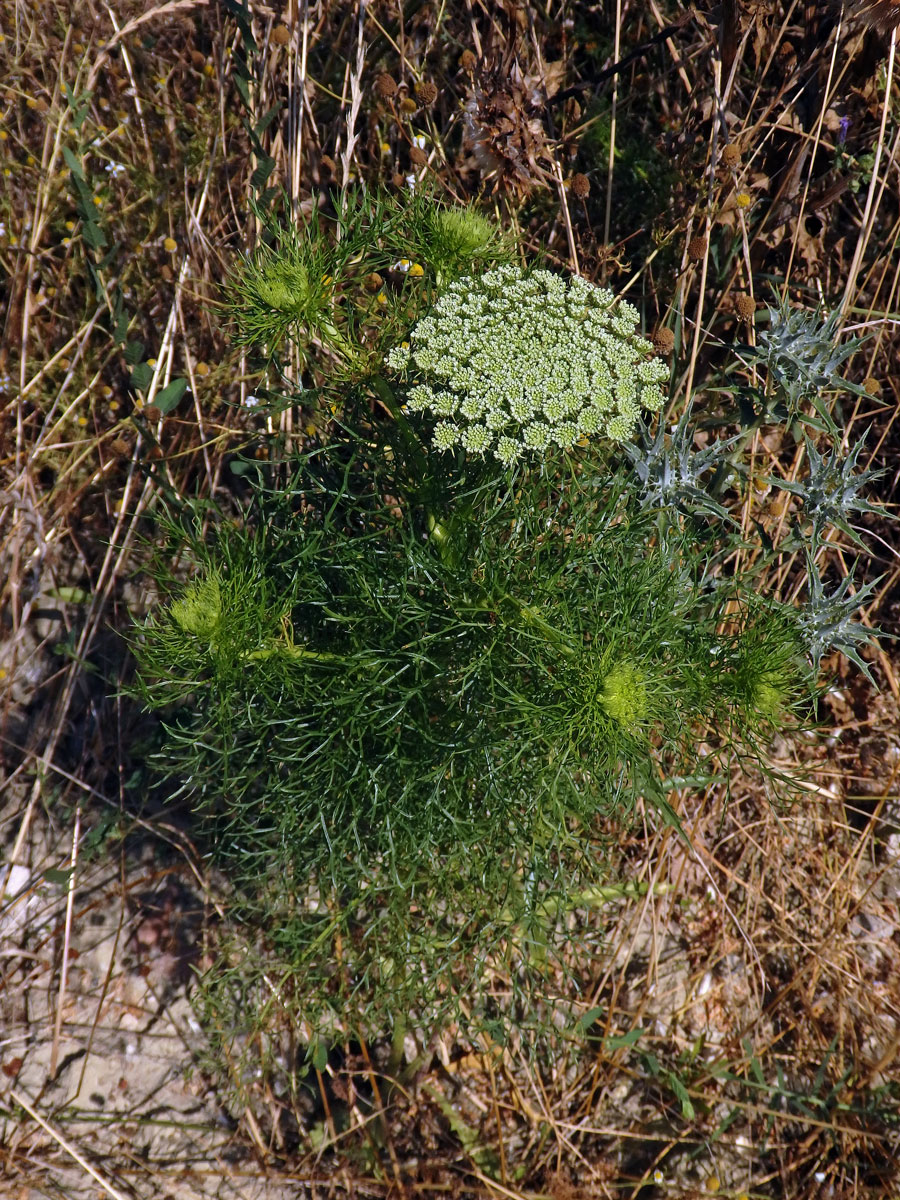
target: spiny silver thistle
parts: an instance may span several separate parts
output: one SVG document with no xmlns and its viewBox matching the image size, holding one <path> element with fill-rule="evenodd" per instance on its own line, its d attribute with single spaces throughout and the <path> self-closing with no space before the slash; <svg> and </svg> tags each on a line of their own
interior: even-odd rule
<svg viewBox="0 0 900 1200">
<path fill-rule="evenodd" d="M 875 579 L 851 593 L 852 580 L 846 576 L 835 591 L 827 594 L 817 565 L 811 556 L 807 555 L 809 602 L 799 615 L 800 626 L 810 658 L 817 670 L 824 655 L 831 651 L 838 651 L 860 668 L 868 679 L 872 681 L 869 665 L 860 656 L 857 648 L 872 644 L 880 634 L 853 620 L 880 580 Z"/>
<path fill-rule="evenodd" d="M 702 476 L 721 465 L 729 448 L 738 440 L 738 436 L 724 441 L 717 440 L 698 451 L 693 445 L 692 407 L 690 403 L 667 439 L 665 426 L 661 423 L 653 439 L 645 429 L 640 442 L 625 447 L 641 487 L 640 504 L 642 508 L 658 508 L 677 507 L 689 512 L 711 514 L 723 519 L 730 519 L 727 510 L 714 499 L 701 483 Z"/>
<path fill-rule="evenodd" d="M 861 344 L 861 339 L 852 339 L 840 345 L 837 341 L 841 316 L 838 310 L 825 317 L 820 313 L 793 308 L 786 302 L 768 308 L 769 326 L 760 333 L 756 347 L 745 347 L 744 352 L 761 361 L 775 389 L 771 399 L 774 406 L 780 406 L 783 412 L 774 411 L 776 417 L 792 419 L 800 415 L 803 403 L 811 402 L 829 430 L 835 429 L 823 392 L 845 390 L 858 393 L 860 389 L 842 378 L 839 369 Z"/>
<path fill-rule="evenodd" d="M 806 479 L 798 481 L 772 480 L 778 487 L 795 495 L 801 500 L 806 515 L 813 521 L 813 546 L 818 544 L 827 525 L 832 525 L 844 532 L 852 541 L 861 544 L 858 536 L 848 522 L 853 513 L 874 513 L 884 511 L 858 494 L 866 485 L 884 473 L 879 470 L 868 470 L 854 474 L 865 439 L 861 438 L 845 458 L 840 458 L 836 451 L 826 455 L 820 454 L 807 436 L 805 440 L 809 464 L 809 472 Z"/>
</svg>

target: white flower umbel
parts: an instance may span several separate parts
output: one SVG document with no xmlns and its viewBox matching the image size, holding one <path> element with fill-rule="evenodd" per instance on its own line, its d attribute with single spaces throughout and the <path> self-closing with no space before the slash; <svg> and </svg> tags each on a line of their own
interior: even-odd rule
<svg viewBox="0 0 900 1200">
<path fill-rule="evenodd" d="M 491 452 L 505 465 L 555 445 L 565 449 L 587 436 L 601 435 L 619 443 L 632 439 L 642 410 L 658 411 L 665 399 L 662 387 L 670 373 L 664 361 L 652 356 L 652 345 L 637 334 L 638 312 L 626 302 L 616 302 L 612 293 L 578 277 L 567 280 L 542 269 L 528 273 L 512 264 L 450 284 L 430 313 L 412 328 L 410 342 L 389 352 L 387 364 L 397 371 L 408 370 L 422 381 L 406 395 L 409 412 L 427 412 L 438 418 L 433 444 L 442 451 L 462 447 L 471 454 Z"/>
</svg>

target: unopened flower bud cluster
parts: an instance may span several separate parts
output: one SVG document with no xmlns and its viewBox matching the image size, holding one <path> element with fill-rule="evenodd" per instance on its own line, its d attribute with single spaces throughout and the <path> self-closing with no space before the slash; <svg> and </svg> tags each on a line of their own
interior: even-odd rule
<svg viewBox="0 0 900 1200">
<path fill-rule="evenodd" d="M 504 465 L 554 445 L 567 449 L 583 438 L 599 434 L 619 443 L 632 439 L 642 408 L 657 411 L 665 399 L 661 385 L 668 379 L 668 366 L 652 354 L 653 346 L 635 333 L 639 315 L 635 308 L 579 277 L 567 280 L 542 269 L 529 273 L 509 264 L 450 284 L 431 312 L 411 330 L 410 343 L 389 352 L 389 367 L 414 370 L 428 381 L 411 387 L 406 400 L 409 411 L 427 411 L 438 418 L 432 441 L 440 451 L 460 447 L 479 456 L 491 451 Z"/>
</svg>

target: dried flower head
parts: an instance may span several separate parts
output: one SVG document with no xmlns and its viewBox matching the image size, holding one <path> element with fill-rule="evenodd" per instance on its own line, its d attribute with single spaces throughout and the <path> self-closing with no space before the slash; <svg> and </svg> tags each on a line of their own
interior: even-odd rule
<svg viewBox="0 0 900 1200">
<path fill-rule="evenodd" d="M 374 83 L 374 90 L 376 95 L 381 99 L 389 100 L 395 96 L 398 90 L 397 83 L 390 74 L 383 72 L 378 75 Z"/>
<path fill-rule="evenodd" d="M 405 115 L 411 115 L 418 111 L 419 106 L 416 100 L 406 95 L 399 103 L 399 110 Z"/>
<path fill-rule="evenodd" d="M 511 264 L 449 285 L 431 313 L 412 328 L 409 345 L 391 351 L 387 364 L 398 371 L 410 367 L 425 380 L 409 389 L 406 403 L 410 411 L 427 411 L 438 419 L 432 442 L 441 451 L 460 447 L 479 456 L 491 451 L 505 465 L 554 445 L 568 449 L 583 437 L 598 434 L 620 443 L 632 438 L 643 407 L 656 412 L 665 400 L 661 386 L 670 374 L 665 363 L 651 356 L 653 347 L 635 332 L 639 314 L 629 303 L 616 302 L 612 293 L 577 277 L 567 281 L 542 269 L 529 274 Z"/>
<path fill-rule="evenodd" d="M 753 298 L 746 294 L 739 294 L 735 300 L 735 309 L 741 320 L 748 323 L 753 321 L 756 311 L 756 304 Z"/>
<path fill-rule="evenodd" d="M 580 199 L 585 199 L 590 193 L 590 180 L 582 173 L 577 173 L 572 177 L 571 187 L 573 194 Z"/>
<path fill-rule="evenodd" d="M 433 104 L 437 100 L 438 94 L 438 90 L 436 86 L 432 81 L 427 80 L 423 80 L 416 83 L 414 90 L 417 97 L 423 107 L 427 107 Z"/>
<path fill-rule="evenodd" d="M 270 36 L 271 43 L 280 46 L 287 45 L 290 40 L 290 32 L 285 24 L 278 24 L 272 30 Z"/>
<path fill-rule="evenodd" d="M 467 49 L 462 52 L 459 61 L 460 69 L 467 73 L 473 73 L 478 61 L 476 56 L 471 50 Z"/>
<path fill-rule="evenodd" d="M 419 167 L 428 165 L 428 155 L 424 150 L 417 146 L 413 145 L 410 149 L 409 154 L 410 161 L 414 166 Z"/>
<path fill-rule="evenodd" d="M 728 143 L 723 149 L 721 159 L 724 165 L 728 167 L 735 167 L 741 162 L 741 151 L 735 143 Z"/>
<path fill-rule="evenodd" d="M 671 353 L 675 346 L 675 335 L 673 331 L 667 327 L 661 326 L 656 330 L 652 336 L 652 343 L 656 352 L 661 355 L 667 355 Z"/>
<path fill-rule="evenodd" d="M 555 161 L 554 148 L 547 135 L 543 119 L 547 101 L 558 89 L 563 76 L 553 63 L 541 74 L 524 74 L 517 61 L 481 72 L 476 84 L 470 90 L 465 107 L 464 146 L 471 154 L 478 169 L 499 187 L 525 195 L 535 184 L 545 182 L 550 176 L 547 168 Z"/>
<path fill-rule="evenodd" d="M 708 249 L 708 239 L 704 236 L 697 236 L 691 238 L 687 245 L 687 255 L 690 260 L 695 261 L 699 261 L 703 259 Z"/>
</svg>

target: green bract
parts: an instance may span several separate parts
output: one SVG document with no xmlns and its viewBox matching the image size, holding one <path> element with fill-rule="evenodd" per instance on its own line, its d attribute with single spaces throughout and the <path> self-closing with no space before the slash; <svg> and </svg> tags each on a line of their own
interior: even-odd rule
<svg viewBox="0 0 900 1200">
<path fill-rule="evenodd" d="M 214 575 L 205 579 L 196 581 L 190 585 L 181 599 L 171 605 L 171 615 L 179 627 L 187 633 L 207 640 L 212 639 L 220 623 L 222 615 L 222 604 L 219 580 Z"/>
<path fill-rule="evenodd" d="M 423 379 L 407 393 L 407 408 L 413 412 L 427 411 L 438 419 L 432 441 L 440 451 L 458 447 L 481 456 L 489 451 L 505 464 L 554 444 L 566 449 L 585 437 L 600 434 L 615 442 L 627 442 L 634 434 L 642 409 L 659 410 L 665 398 L 661 386 L 668 378 L 668 366 L 652 354 L 651 344 L 637 334 L 638 313 L 632 306 L 579 277 L 566 280 L 542 269 L 528 273 L 516 266 L 501 266 L 480 276 L 462 278 L 448 287 L 431 312 L 413 327 L 408 344 L 391 351 L 386 362 L 395 370 L 411 369 Z"/>
</svg>

